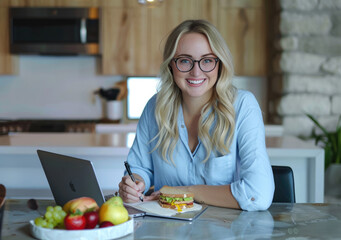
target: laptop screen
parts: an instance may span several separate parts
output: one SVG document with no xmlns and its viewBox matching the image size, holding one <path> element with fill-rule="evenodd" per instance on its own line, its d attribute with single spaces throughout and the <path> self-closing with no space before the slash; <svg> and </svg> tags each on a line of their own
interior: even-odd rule
<svg viewBox="0 0 341 240">
<path fill-rule="evenodd" d="M 92 162 L 87 160 L 77 158 L 40 150 L 37 150 L 38 155 L 55 200 L 56 204 L 62 206 L 70 200 L 85 196 L 93 198 L 100 207 L 104 203 L 104 197 L 102 191 L 98 183 L 95 171 Z"/>
</svg>

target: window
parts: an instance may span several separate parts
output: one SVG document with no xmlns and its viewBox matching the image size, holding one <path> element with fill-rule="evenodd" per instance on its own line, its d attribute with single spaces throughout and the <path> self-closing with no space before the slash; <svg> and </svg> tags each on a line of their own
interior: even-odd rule
<svg viewBox="0 0 341 240">
<path fill-rule="evenodd" d="M 157 88 L 160 78 L 156 77 L 127 77 L 127 87 L 128 91 L 127 102 L 127 118 L 130 120 L 139 119 L 142 113 L 144 108 L 148 101 L 153 95 L 157 93 Z"/>
</svg>

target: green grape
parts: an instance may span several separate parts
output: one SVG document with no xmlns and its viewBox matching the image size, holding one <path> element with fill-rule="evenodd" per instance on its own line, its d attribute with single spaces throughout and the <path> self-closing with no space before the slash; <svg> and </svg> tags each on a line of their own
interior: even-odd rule
<svg viewBox="0 0 341 240">
<path fill-rule="evenodd" d="M 44 220 L 41 222 L 41 226 L 45 228 L 47 226 L 47 222 L 48 221 Z"/>
<path fill-rule="evenodd" d="M 58 206 L 48 206 L 44 215 L 35 219 L 35 221 L 34 221 L 36 225 L 41 227 L 53 229 L 53 228 L 57 228 L 61 229 L 65 228 L 64 223 L 64 219 L 66 216 L 67 215 L 65 211 L 63 211 L 62 207 L 57 205 Z"/>
<path fill-rule="evenodd" d="M 45 213 L 45 218 L 49 219 L 52 218 L 52 212 L 48 211 Z"/>
<path fill-rule="evenodd" d="M 61 206 L 58 205 L 54 207 L 54 211 L 60 212 L 58 211 L 63 211 Z"/>
<path fill-rule="evenodd" d="M 48 218 L 50 219 L 46 219 L 47 223 L 50 223 L 54 225 L 56 221 L 52 218 Z"/>
<path fill-rule="evenodd" d="M 53 212 L 54 211 L 54 207 L 50 206 L 48 206 L 46 210 L 48 212 Z"/>
<path fill-rule="evenodd" d="M 53 217 L 55 218 L 55 217 L 60 215 L 59 211 L 54 211 L 52 214 Z"/>
<path fill-rule="evenodd" d="M 54 228 L 54 224 L 50 223 L 49 222 L 46 226 L 46 228 L 53 229 Z"/>
<path fill-rule="evenodd" d="M 62 217 L 60 213 L 58 212 L 54 212 L 53 214 L 54 220 L 58 223 L 61 221 Z"/>
<path fill-rule="evenodd" d="M 62 220 L 63 219 L 66 217 L 67 213 L 65 211 L 61 211 Z"/>
<path fill-rule="evenodd" d="M 34 222 L 37 226 L 41 226 L 42 228 L 43 224 L 43 220 L 44 221 L 43 217 L 40 217 L 36 218 Z"/>
</svg>

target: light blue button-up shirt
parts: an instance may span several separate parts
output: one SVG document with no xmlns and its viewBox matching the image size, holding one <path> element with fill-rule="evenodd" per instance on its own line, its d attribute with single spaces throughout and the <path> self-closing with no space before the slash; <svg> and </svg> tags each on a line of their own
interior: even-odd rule
<svg viewBox="0 0 341 240">
<path fill-rule="evenodd" d="M 152 151 L 155 145 L 156 141 L 150 141 L 155 137 L 158 132 L 158 128 L 154 114 L 156 102 L 156 95 L 151 98 L 147 104 L 142 114 L 137 127 L 136 136 L 133 144 L 128 155 L 128 161 L 131 167 L 132 172 L 138 174 L 144 179 L 147 191 L 153 184 L 157 192 L 163 185 L 174 186 L 197 185 L 226 185 L 231 184 L 231 190 L 233 195 L 242 209 L 250 211 L 257 210 L 264 210 L 268 208 L 272 201 L 274 190 L 274 184 L 272 171 L 266 150 L 264 126 L 261 111 L 257 101 L 252 93 L 238 89 L 234 105 L 236 116 L 236 124 L 234 136 L 230 148 L 230 153 L 226 155 L 216 155 L 212 152 L 207 162 L 202 163 L 206 156 L 206 151 L 200 140 L 193 154 L 188 145 L 188 135 L 183 114 L 182 107 L 180 107 L 178 117 L 178 125 L 180 137 L 173 154 L 173 158 L 175 165 L 164 161 L 158 151 Z"/>
</svg>

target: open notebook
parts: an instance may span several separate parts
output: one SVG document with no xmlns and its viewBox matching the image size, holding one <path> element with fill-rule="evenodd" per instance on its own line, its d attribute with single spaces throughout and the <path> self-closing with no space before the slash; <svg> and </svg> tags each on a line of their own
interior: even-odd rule
<svg viewBox="0 0 341 240">
<path fill-rule="evenodd" d="M 162 208 L 157 201 L 148 201 L 146 202 L 141 202 L 137 203 L 125 204 L 127 207 L 131 207 L 139 210 L 145 212 L 146 217 L 147 216 L 160 217 L 176 219 L 183 220 L 191 221 L 195 219 L 201 215 L 207 208 L 207 206 L 194 203 L 194 206 L 192 208 L 184 209 L 180 212 L 179 213 L 176 209 Z"/>
</svg>

